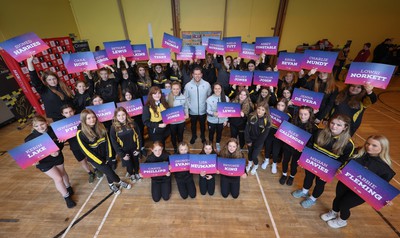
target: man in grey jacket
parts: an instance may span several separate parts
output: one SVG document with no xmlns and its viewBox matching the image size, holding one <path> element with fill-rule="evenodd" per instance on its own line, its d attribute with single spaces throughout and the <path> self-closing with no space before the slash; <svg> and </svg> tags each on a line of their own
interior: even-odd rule
<svg viewBox="0 0 400 238">
<path fill-rule="evenodd" d="M 196 67 L 193 71 L 193 78 L 190 82 L 186 84 L 184 89 L 184 93 L 188 101 L 189 109 L 189 114 L 191 121 L 191 125 L 192 137 L 190 141 L 191 144 L 194 144 L 197 137 L 196 133 L 197 129 L 197 121 L 199 121 L 200 125 L 201 139 L 204 144 L 205 140 L 205 133 L 206 111 L 206 100 L 211 93 L 211 88 L 210 84 L 206 81 L 202 79 L 202 73 L 201 68 Z"/>
</svg>

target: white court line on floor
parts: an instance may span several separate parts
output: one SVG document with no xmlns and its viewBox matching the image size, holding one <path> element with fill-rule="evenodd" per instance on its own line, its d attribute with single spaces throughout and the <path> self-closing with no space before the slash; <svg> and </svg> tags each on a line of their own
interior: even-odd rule
<svg viewBox="0 0 400 238">
<path fill-rule="evenodd" d="M 280 236 L 275 222 L 270 208 L 266 197 L 258 176 L 258 173 L 255 174 L 260 188 L 260 190 L 262 194 L 263 199 L 269 215 L 272 225 L 274 229 L 275 234 L 277 238 L 280 238 Z"/>
<path fill-rule="evenodd" d="M 86 200 L 83 204 L 80 209 L 75 216 L 63 234 L 61 238 L 64 238 L 70 230 L 72 226 L 79 216 L 83 209 L 85 207 L 89 200 L 92 196 L 105 176 L 105 175 L 101 178 L 100 178 L 98 182 L 89 195 Z"/>
<path fill-rule="evenodd" d="M 358 134 L 356 132 L 355 135 L 359 137 L 361 140 L 366 141 L 366 139 L 365 139 Z M 400 166 L 400 164 L 399 164 L 394 160 L 392 160 L 392 162 L 399 166 Z M 400 182 L 398 181 L 394 178 L 393 179 L 396 183 L 400 185 Z"/>
<path fill-rule="evenodd" d="M 120 194 L 114 194 L 114 197 L 106 213 L 103 218 L 103 219 L 96 232 L 94 236 L 94 238 L 97 238 L 104 224 L 107 219 L 110 212 L 116 200 L 119 195 Z"/>
<path fill-rule="evenodd" d="M 384 115 L 389 118 L 399 123 L 400 123 L 400 121 L 390 116 L 379 110 L 372 107 L 370 108 L 382 114 L 383 115 Z"/>
</svg>

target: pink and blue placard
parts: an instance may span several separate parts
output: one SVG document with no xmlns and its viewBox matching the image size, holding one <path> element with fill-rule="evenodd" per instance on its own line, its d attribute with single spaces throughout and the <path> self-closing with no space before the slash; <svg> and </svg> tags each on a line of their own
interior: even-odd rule
<svg viewBox="0 0 400 238">
<path fill-rule="evenodd" d="M 163 123 L 168 124 L 174 123 L 181 122 L 185 121 L 185 114 L 183 106 L 177 106 L 175 107 L 169 108 L 161 112 L 162 119 Z"/>
<path fill-rule="evenodd" d="M 278 110 L 279 109 L 273 108 L 275 107 L 270 107 L 270 109 L 271 123 L 274 128 L 279 128 L 283 121 L 287 121 L 289 120 L 289 116 L 288 114 Z"/>
<path fill-rule="evenodd" d="M 315 92 L 313 91 L 296 88 L 295 88 L 292 95 L 291 100 L 295 106 L 308 106 L 316 110 L 318 110 L 319 109 L 324 96 L 324 93 Z"/>
<path fill-rule="evenodd" d="M 302 68 L 310 70 L 316 67 L 317 71 L 330 73 L 332 70 L 339 52 L 322 51 L 312 50 L 305 50 L 301 66 Z"/>
<path fill-rule="evenodd" d="M 256 85 L 260 85 L 266 87 L 272 86 L 275 87 L 277 86 L 279 78 L 279 72 L 271 71 L 263 71 L 255 70 L 254 73 L 253 84 Z"/>
<path fill-rule="evenodd" d="M 165 176 L 169 171 L 169 166 L 168 162 L 156 162 L 154 163 L 141 163 L 140 166 L 140 172 L 143 178 L 149 178 L 154 177 Z"/>
<path fill-rule="evenodd" d="M 209 43 L 209 39 L 215 39 L 220 40 L 220 38 L 215 36 L 202 36 L 202 45 L 206 47 L 207 47 Z"/>
<path fill-rule="evenodd" d="M 287 121 L 283 121 L 282 123 L 275 134 L 275 137 L 281 140 L 292 147 L 300 152 L 301 152 L 306 145 L 311 136 L 311 134 L 304 130 L 296 126 L 295 126 Z"/>
<path fill-rule="evenodd" d="M 255 53 L 255 45 L 253 44 L 242 43 L 242 49 L 240 53 L 239 51 L 239 57 L 244 58 L 242 59 L 247 59 L 258 60 L 260 56 Z"/>
<path fill-rule="evenodd" d="M 298 164 L 305 169 L 321 178 L 324 182 L 331 182 L 335 176 L 337 171 L 341 165 L 340 161 L 333 159 L 325 155 L 307 147 L 305 147 L 299 159 Z"/>
<path fill-rule="evenodd" d="M 387 204 L 387 202 L 392 200 L 398 195 L 400 191 L 389 183 L 364 167 L 352 159 L 336 176 L 339 180 L 349 188 L 363 199 L 376 210 L 379 210 Z"/>
<path fill-rule="evenodd" d="M 108 58 L 107 54 L 105 50 L 101 50 L 99 51 L 93 52 L 93 55 L 95 59 L 97 66 L 99 69 L 104 67 L 106 65 L 113 65 L 114 63 L 114 61 Z"/>
<path fill-rule="evenodd" d="M 135 117 L 133 116 L 141 115 L 143 112 L 143 105 L 141 99 L 139 98 L 140 99 L 136 99 L 128 101 L 117 103 L 117 107 L 124 107 L 128 113 L 130 117 Z"/>
<path fill-rule="evenodd" d="M 17 61 L 20 62 L 28 58 L 32 55 L 37 54 L 49 48 L 49 46 L 34 33 L 31 32 L 12 38 L 0 43 L 0 47 L 4 49 L 7 53 Z"/>
<path fill-rule="evenodd" d="M 76 136 L 77 128 L 80 123 L 81 123 L 80 118 L 80 114 L 54 122 L 50 124 L 55 134 L 60 141 L 64 141 Z"/>
<path fill-rule="evenodd" d="M 171 93 L 171 89 L 169 89 L 163 88 L 165 89 L 161 89 L 162 94 L 165 96 L 169 95 Z"/>
<path fill-rule="evenodd" d="M 190 173 L 195 174 L 199 174 L 203 172 L 207 174 L 215 174 L 217 170 L 217 155 L 215 154 L 205 155 L 207 154 L 191 154 L 189 155 L 190 163 Z"/>
<path fill-rule="evenodd" d="M 224 40 L 214 39 L 209 39 L 207 48 L 207 52 L 213 54 L 215 53 L 219 55 L 224 55 L 225 53 L 225 42 Z"/>
<path fill-rule="evenodd" d="M 133 52 L 132 47 L 130 43 L 130 40 L 120 40 L 122 41 L 103 42 L 108 58 L 111 59 L 116 59 L 120 56 L 129 57 L 133 56 Z"/>
<path fill-rule="evenodd" d="M 48 156 L 53 153 L 59 150 L 59 148 L 46 132 L 45 134 L 42 135 L 21 145 L 10 150 L 8 152 L 10 155 L 22 169 L 24 169 L 32 165 Z"/>
<path fill-rule="evenodd" d="M 241 117 L 241 107 L 240 103 L 224 102 L 217 102 L 217 110 L 218 116 L 219 118 L 234 117 Z"/>
<path fill-rule="evenodd" d="M 73 73 L 82 72 L 88 70 L 96 70 L 97 68 L 97 64 L 95 60 L 92 52 L 77 52 L 79 53 L 63 54 L 61 55 L 68 73 L 72 74 Z"/>
<path fill-rule="evenodd" d="M 252 82 L 253 74 L 253 72 L 249 71 L 231 70 L 229 80 L 229 84 L 233 85 L 246 86 L 251 86 Z"/>
<path fill-rule="evenodd" d="M 190 167 L 189 154 L 175 154 L 169 156 L 169 160 L 171 168 L 170 167 L 170 172 L 176 172 L 189 171 Z"/>
<path fill-rule="evenodd" d="M 385 89 L 389 83 L 395 69 L 394 65 L 381 64 L 377 63 L 353 62 L 350 66 L 349 70 L 346 77 L 345 84 L 352 84 L 363 85 L 366 83 L 370 83 L 374 87 Z"/>
<path fill-rule="evenodd" d="M 166 33 L 164 33 L 162 43 L 162 48 L 167 48 L 171 49 L 171 51 L 175 53 L 179 53 L 181 52 L 182 44 L 182 39 L 179 38 Z"/>
<path fill-rule="evenodd" d="M 113 118 L 115 109 L 115 103 L 113 102 L 108 102 L 110 103 L 106 103 L 98 105 L 93 106 L 89 106 L 86 108 L 93 110 L 97 117 L 100 122 L 110 121 Z"/>
<path fill-rule="evenodd" d="M 171 61 L 171 56 L 170 49 L 168 48 L 149 48 L 150 58 L 150 60 L 152 64 L 159 63 L 170 63 Z"/>
<path fill-rule="evenodd" d="M 149 60 L 149 56 L 147 51 L 147 47 L 146 44 L 138 44 L 136 45 L 132 45 L 133 56 L 126 59 L 130 61 L 136 60 L 134 61 L 144 61 Z"/>
<path fill-rule="evenodd" d="M 278 51 L 278 49 L 279 37 L 256 37 L 255 48 L 255 53 L 258 54 L 265 53 L 263 54 L 270 55 L 276 55 Z"/>
<path fill-rule="evenodd" d="M 299 53 L 294 53 L 281 52 L 279 55 L 277 62 L 277 66 L 279 70 L 295 71 L 297 72 L 302 70 L 301 66 L 303 58 L 303 54 Z"/>
<path fill-rule="evenodd" d="M 220 174 L 228 176 L 240 176 L 244 174 L 245 172 L 245 167 L 246 159 L 242 158 L 236 159 L 228 158 L 224 158 L 218 157 L 217 162 L 217 168 L 220 173 Z"/>
<path fill-rule="evenodd" d="M 142 95 L 142 101 L 144 106 L 147 102 L 148 96 L 149 95 L 144 95 L 143 97 Z"/>
<path fill-rule="evenodd" d="M 195 47 L 191 46 L 183 46 L 181 50 L 182 51 L 177 54 L 176 55 L 176 59 L 179 60 L 193 60 L 195 56 Z"/>
<path fill-rule="evenodd" d="M 237 37 L 224 37 L 223 39 L 225 43 L 225 52 L 241 52 L 242 45 L 241 41 L 241 37 L 239 36 Z"/>
<path fill-rule="evenodd" d="M 203 45 L 196 45 L 194 46 L 195 48 L 195 58 L 198 59 L 205 59 L 205 46 Z"/>
</svg>

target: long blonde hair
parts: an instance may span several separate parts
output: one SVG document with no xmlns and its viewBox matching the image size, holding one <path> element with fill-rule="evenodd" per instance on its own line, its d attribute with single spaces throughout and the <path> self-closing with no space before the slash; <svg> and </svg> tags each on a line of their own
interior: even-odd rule
<svg viewBox="0 0 400 238">
<path fill-rule="evenodd" d="M 128 113 L 124 107 L 119 107 L 115 109 L 114 114 L 112 121 L 112 125 L 114 126 L 116 132 L 120 132 L 122 129 L 124 127 L 132 129 L 134 131 L 135 131 L 134 124 L 134 120 L 130 117 Z M 120 123 L 117 118 L 117 113 L 121 111 L 124 112 L 126 116 L 126 120 L 125 124 Z"/>
<path fill-rule="evenodd" d="M 379 153 L 379 157 L 387 164 L 391 167 L 391 160 L 389 152 L 389 141 L 385 136 L 381 135 L 372 135 L 368 137 L 364 145 L 358 152 L 358 153 L 353 156 L 353 158 L 357 158 L 361 157 L 366 153 L 365 146 L 369 139 L 377 140 L 380 143 L 381 147 L 381 152 Z"/>
<path fill-rule="evenodd" d="M 107 135 L 107 131 L 103 124 L 99 122 L 97 117 L 95 113 L 90 109 L 85 109 L 81 112 L 80 116 L 81 124 L 81 130 L 86 137 L 91 141 L 93 141 L 97 138 L 106 137 Z M 86 119 L 89 114 L 93 114 L 96 118 L 96 122 L 94 126 L 92 127 L 86 124 Z"/>
<path fill-rule="evenodd" d="M 174 103 L 175 97 L 172 93 L 172 88 L 174 85 L 178 85 L 180 88 L 181 91 L 182 87 L 180 83 L 176 81 L 174 81 L 173 83 L 172 81 L 171 88 L 171 92 L 168 94 L 167 101 L 169 105 L 169 107 L 174 107 Z"/>
<path fill-rule="evenodd" d="M 339 114 L 336 115 L 332 117 L 331 117 L 329 121 L 327 126 L 320 132 L 317 138 L 317 145 L 323 147 L 327 145 L 334 139 L 334 135 L 332 133 L 330 129 L 330 123 L 335 119 L 339 120 L 344 122 L 345 126 L 345 128 L 342 132 L 338 137 L 337 141 L 333 144 L 332 148 L 332 152 L 338 155 L 342 155 L 345 148 L 347 144 L 351 138 L 350 133 L 350 124 L 351 120 L 348 116 Z"/>
</svg>

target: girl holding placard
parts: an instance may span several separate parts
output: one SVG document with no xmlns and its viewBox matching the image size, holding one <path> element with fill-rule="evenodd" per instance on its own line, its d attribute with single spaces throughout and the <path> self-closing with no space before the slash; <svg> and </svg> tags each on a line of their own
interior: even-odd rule
<svg viewBox="0 0 400 238">
<path fill-rule="evenodd" d="M 95 87 L 95 92 L 96 94 L 101 96 L 105 103 L 106 102 L 119 102 L 118 82 L 116 78 L 109 78 L 109 69 L 113 74 L 115 71 L 111 66 L 105 65 L 104 68 L 99 69 L 98 71 L 99 81 L 96 82 Z"/>
<path fill-rule="evenodd" d="M 127 62 L 125 56 L 121 56 L 117 58 L 117 69 L 114 75 L 119 83 L 120 83 L 121 89 L 123 91 L 128 89 L 136 95 L 138 90 L 133 76 L 132 69 L 131 71 L 129 65 Z M 123 62 L 125 67 L 123 69 L 121 66 L 121 61 Z"/>
<path fill-rule="evenodd" d="M 80 81 L 78 80 L 75 85 L 76 90 L 75 91 L 75 96 L 73 100 L 73 104 L 76 111 L 76 114 L 79 114 L 82 110 L 86 108 L 86 106 L 89 106 L 91 102 L 91 97 L 93 96 L 94 88 L 94 81 L 89 71 L 85 71 L 84 73 L 86 81 Z"/>
<path fill-rule="evenodd" d="M 217 152 L 219 152 L 221 147 L 220 148 L 220 143 L 222 135 L 222 131 L 225 126 L 226 126 L 228 122 L 228 118 L 224 117 L 219 117 L 217 109 L 218 102 L 229 102 L 229 99 L 225 94 L 221 85 L 218 82 L 213 85 L 213 94 L 209 97 L 208 97 L 206 101 L 207 107 L 207 119 L 209 131 L 209 140 L 212 144 L 213 142 L 215 132 L 216 134 L 216 146 Z"/>
<path fill-rule="evenodd" d="M 282 175 L 278 182 L 282 185 L 286 183 L 288 186 L 292 186 L 294 178 L 297 172 L 298 163 L 301 153 L 289 145 L 285 143 L 283 145 Z M 290 123 L 309 133 L 313 135 L 318 131 L 318 127 L 315 125 L 314 121 L 315 117 L 312 108 L 308 106 L 300 106 L 297 114 Z M 307 147 L 312 148 L 313 146 L 313 136 L 307 141 Z M 277 173 L 277 167 L 276 163 L 272 163 L 272 173 Z M 291 167 L 290 172 L 289 178 L 287 174 L 289 163 L 291 160 L 290 167 Z"/>
<path fill-rule="evenodd" d="M 192 174 L 188 171 L 183 171 L 181 172 L 174 172 L 174 174 L 177 184 L 180 195 L 183 199 L 187 199 L 189 195 L 192 199 L 196 197 L 196 189 L 195 184 L 193 178 L 193 174 Z M 189 147 L 187 143 L 185 142 L 180 142 L 178 146 L 178 153 L 181 154 L 188 154 L 189 152 Z"/>
<path fill-rule="evenodd" d="M 343 163 L 347 161 L 352 154 L 354 149 L 354 145 L 350 135 L 350 118 L 344 115 L 337 114 L 330 119 L 327 127 L 322 130 L 320 130 L 314 138 L 313 149 Z M 295 191 L 291 194 L 296 198 L 307 198 L 300 203 L 305 209 L 315 205 L 316 201 L 323 193 L 326 182 L 314 174 L 305 169 L 305 176 L 303 184 L 303 188 Z M 313 183 L 314 179 L 316 184 L 312 193 L 312 196 L 308 196 L 308 192 Z"/>
<path fill-rule="evenodd" d="M 170 178 L 171 173 L 169 172 L 164 176 L 152 177 L 151 180 L 151 190 L 152 198 L 154 202 L 158 202 L 162 197 L 165 201 L 169 200 L 171 192 L 171 176 Z M 163 145 L 161 142 L 157 141 L 158 142 L 154 142 L 151 150 L 152 152 L 147 158 L 145 162 L 145 163 L 168 162 L 169 162 L 169 153 L 164 150 Z"/>
<path fill-rule="evenodd" d="M 321 103 L 319 110 L 315 115 L 315 123 L 318 124 L 328 115 L 334 105 L 338 92 L 338 88 L 336 84 L 335 80 L 332 74 L 329 74 L 325 72 L 320 72 L 316 79 L 307 80 L 316 72 L 316 69 L 313 69 L 308 72 L 308 74 L 304 74 L 303 70 L 300 71 L 299 74 L 298 86 L 307 89 L 311 91 L 317 92 L 324 93 L 324 96 Z"/>
<path fill-rule="evenodd" d="M 136 123 L 129 116 L 125 108 L 119 107 L 115 109 L 114 116 L 112 122 L 112 126 L 110 132 L 110 137 L 112 145 L 114 149 L 121 159 L 122 163 L 126 168 L 130 179 L 133 182 L 139 181 L 142 179 L 139 173 L 139 161 L 140 149 L 142 148 L 143 142 L 140 135 L 140 131 Z"/>
<path fill-rule="evenodd" d="M 84 109 L 80 115 L 81 123 L 78 127 L 77 135 L 77 139 L 80 147 L 83 153 L 87 156 L 88 160 L 95 168 L 99 170 L 105 174 L 110 188 L 115 194 L 120 194 L 119 186 L 130 190 L 131 185 L 121 180 L 112 168 L 109 162 L 114 159 L 112 151 L 112 146 L 106 129 L 102 123 L 98 121 L 96 114 L 90 109 Z"/>
<path fill-rule="evenodd" d="M 291 88 L 298 87 L 297 84 L 297 78 L 294 73 L 295 72 L 288 71 L 284 77 L 280 80 L 278 80 L 277 95 L 279 98 L 283 96 L 283 89 L 286 88 Z"/>
<path fill-rule="evenodd" d="M 240 147 L 241 149 L 245 146 L 245 141 L 244 132 L 247 120 L 247 115 L 248 115 L 254 110 L 254 106 L 252 102 L 251 101 L 249 93 L 245 88 L 242 88 L 238 93 L 234 100 L 232 102 L 236 103 L 240 103 L 241 107 L 241 117 L 235 117 L 229 118 L 229 124 L 231 134 L 231 138 L 239 138 Z"/>
<path fill-rule="evenodd" d="M 247 121 L 245 129 L 245 140 L 247 144 L 249 152 L 248 153 L 248 164 L 246 167 L 246 173 L 252 168 L 251 173 L 253 176 L 258 168 L 258 156 L 261 152 L 262 148 L 263 147 L 271 126 L 271 121 L 268 104 L 264 103 L 257 105 L 256 111 L 250 114 Z"/>
<path fill-rule="evenodd" d="M 350 130 L 350 134 L 352 137 L 361 124 L 362 118 L 365 111 L 367 107 L 373 104 L 377 101 L 377 97 L 373 90 L 373 86 L 368 83 L 364 85 L 347 85 L 347 87 L 340 91 L 337 97 L 336 96 L 335 104 L 332 111 L 332 115 L 339 114 L 343 114 L 351 118 Z"/>
<path fill-rule="evenodd" d="M 188 103 L 187 99 L 185 95 L 181 93 L 181 84 L 178 82 L 173 82 L 172 85 L 171 93 L 167 96 L 167 100 L 170 107 L 183 106 L 185 113 L 185 119 L 189 118 Z M 174 153 L 177 153 L 177 144 L 183 141 L 183 136 L 185 125 L 185 121 L 181 121 L 183 122 L 179 122 L 171 123 L 170 127 L 171 133 L 171 141 L 174 148 Z"/>
<path fill-rule="evenodd" d="M 137 66 L 136 65 L 136 61 L 132 61 L 131 64 L 132 71 L 134 75 L 135 80 L 138 86 L 138 97 L 142 97 L 146 95 L 148 95 L 149 90 L 152 85 L 152 82 L 150 77 L 148 71 L 146 71 L 145 67 L 141 65 Z"/>
<path fill-rule="evenodd" d="M 239 176 L 232 176 L 220 175 L 220 185 L 221 193 L 224 198 L 226 198 L 231 194 L 234 199 L 238 198 L 238 197 L 240 193 L 240 178 L 246 178 L 247 176 L 246 172 L 244 171 L 243 170 L 243 175 Z M 218 157 L 236 159 L 244 158 L 243 154 L 240 150 L 238 141 L 234 138 L 230 138 L 222 149 Z"/>
<path fill-rule="evenodd" d="M 391 162 L 389 150 L 389 141 L 385 136 L 379 135 L 369 136 L 364 145 L 352 158 L 364 167 L 388 182 L 394 177 L 395 173 L 391 167 Z M 321 219 L 327 222 L 328 225 L 333 228 L 340 228 L 347 225 L 347 220 L 350 216 L 350 209 L 363 204 L 365 201 L 357 194 L 340 181 L 339 181 L 336 187 L 336 195 L 332 205 L 332 209 L 327 213 L 321 215 Z"/>
<path fill-rule="evenodd" d="M 172 62 L 167 65 L 167 74 L 168 78 L 172 83 L 175 82 L 182 83 L 182 81 L 183 75 L 181 70 L 178 64 L 178 62 L 174 61 L 170 61 Z"/>
<path fill-rule="evenodd" d="M 161 112 L 169 108 L 168 104 L 164 96 L 162 96 L 161 88 L 154 86 L 150 88 L 147 100 L 143 109 L 142 119 L 145 126 L 147 126 L 150 140 L 154 142 L 159 141 L 164 145 L 165 143 L 165 139 L 169 136 L 170 132 L 168 124 L 163 123 L 162 119 Z"/>
<path fill-rule="evenodd" d="M 275 137 L 275 133 L 277 132 L 278 127 L 271 123 L 271 127 L 267 137 L 264 144 L 265 148 L 265 159 L 262 165 L 261 166 L 264 170 L 268 167 L 270 158 L 271 152 L 272 151 L 273 166 L 277 166 L 277 163 L 280 162 L 279 157 L 279 155 L 282 155 L 281 150 L 284 143 L 280 140 Z M 282 112 L 286 113 L 289 117 L 289 120 L 292 116 L 288 113 L 287 109 L 288 107 L 288 100 L 284 98 L 282 98 L 277 102 L 276 109 L 277 109 Z"/>
<path fill-rule="evenodd" d="M 73 97 L 73 93 L 69 88 L 64 82 L 64 81 L 59 79 L 55 73 L 51 71 L 44 71 L 42 75 L 42 79 L 39 79 L 34 67 L 33 62 L 33 55 L 27 59 L 27 64 L 32 85 L 36 90 L 39 94 L 43 102 L 45 108 L 46 116 L 50 118 L 54 121 L 57 121 L 63 119 L 60 113 L 60 109 L 62 105 L 67 104 L 72 104 Z"/>
<path fill-rule="evenodd" d="M 151 61 L 149 59 L 148 63 L 149 69 L 149 73 L 150 77 L 152 80 L 152 86 L 157 86 L 162 89 L 164 88 L 164 82 L 168 80 L 167 76 L 167 72 L 164 72 L 163 68 L 161 64 L 157 64 L 154 66 L 154 70 L 153 70 Z"/>
<path fill-rule="evenodd" d="M 261 87 L 260 85 L 257 85 L 255 89 L 255 93 L 251 95 L 250 96 L 252 100 L 253 103 L 257 105 L 258 104 L 265 102 L 267 102 L 269 106 L 275 106 L 277 102 L 276 94 L 274 93 L 274 89 L 271 85 L 269 88 L 265 87 Z"/>
<path fill-rule="evenodd" d="M 208 194 L 212 196 L 214 194 L 215 190 L 215 175 L 207 174 L 205 172 L 201 172 L 199 175 L 199 184 L 200 192 L 203 196 L 204 195 L 208 192 Z M 213 154 L 217 154 L 213 147 L 212 143 L 211 143 L 207 141 L 203 144 L 202 152 L 201 150 L 200 154 L 204 154 L 208 155 Z"/>
<path fill-rule="evenodd" d="M 213 58 L 214 56 L 213 62 L 214 66 L 217 70 L 218 73 L 217 78 L 217 82 L 221 85 L 222 85 L 225 95 L 228 95 L 230 91 L 229 79 L 230 75 L 230 70 L 233 69 L 233 63 L 232 65 L 233 60 L 231 56 L 222 56 L 223 58 L 223 62 L 221 63 L 218 62 L 216 53 L 214 53 Z"/>
<path fill-rule="evenodd" d="M 32 119 L 33 131 L 26 137 L 24 141 L 27 142 L 47 133 L 50 137 L 56 144 L 58 146 L 59 150 L 42 159 L 36 163 L 36 168 L 37 168 L 51 178 L 52 178 L 55 184 L 56 188 L 59 192 L 64 198 L 66 202 L 67 208 L 72 208 L 76 206 L 76 203 L 72 200 L 72 196 L 74 193 L 69 181 L 69 177 L 64 167 L 64 157 L 62 151 L 64 144 L 59 142 L 52 128 L 48 124 L 45 118 L 41 116 L 35 116 Z"/>
</svg>

